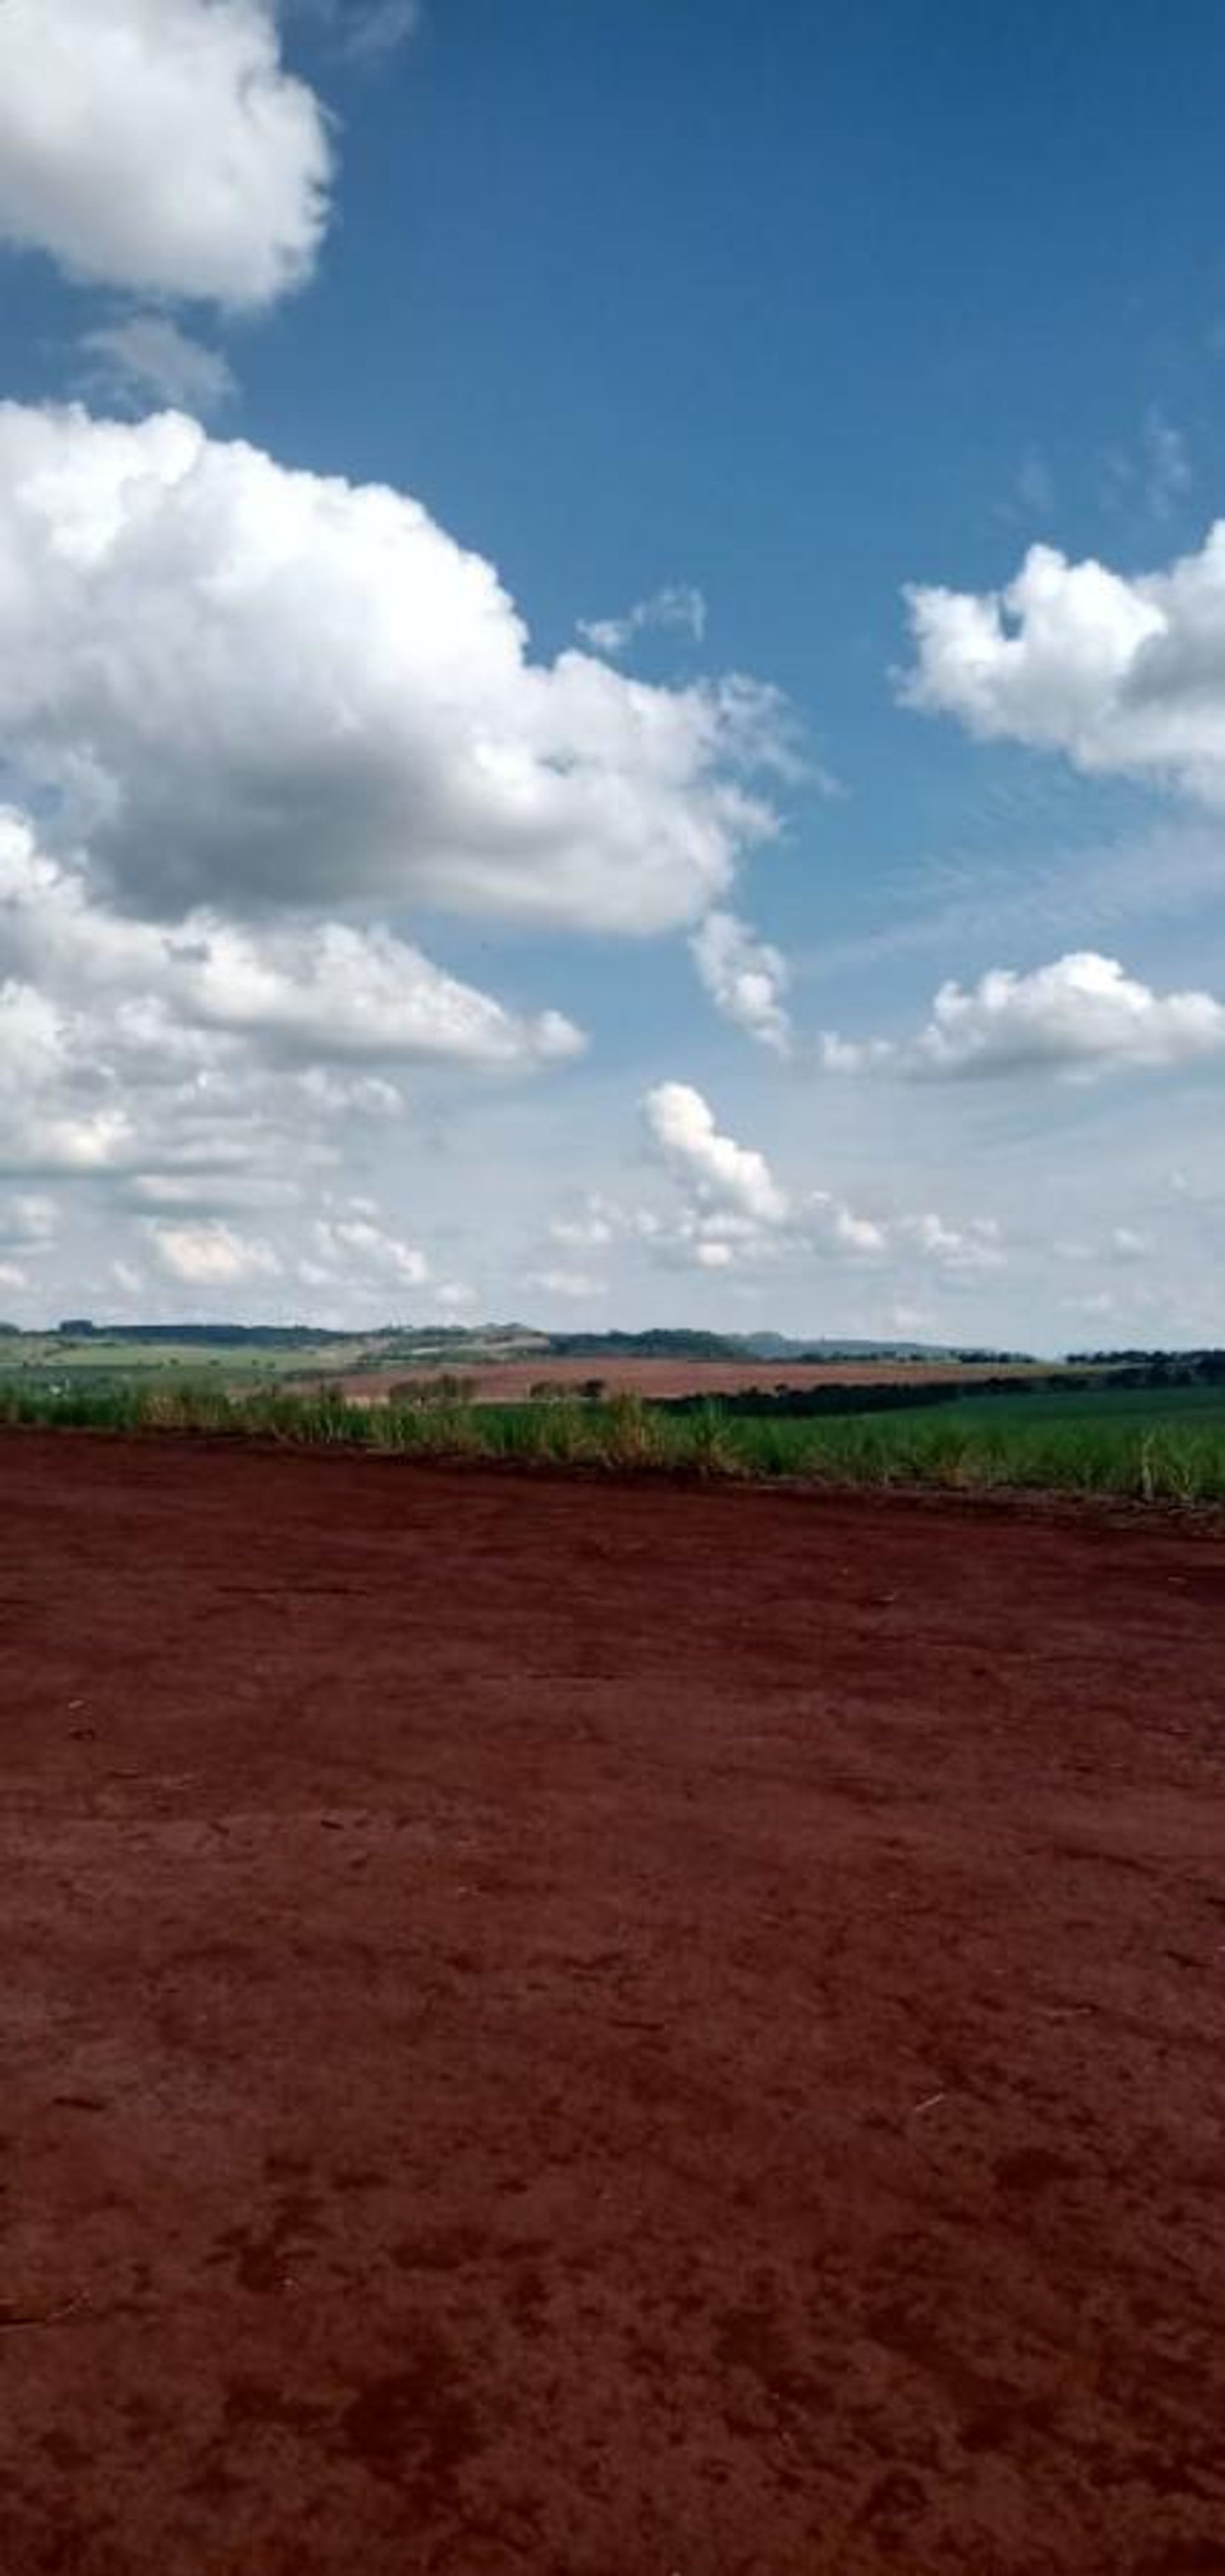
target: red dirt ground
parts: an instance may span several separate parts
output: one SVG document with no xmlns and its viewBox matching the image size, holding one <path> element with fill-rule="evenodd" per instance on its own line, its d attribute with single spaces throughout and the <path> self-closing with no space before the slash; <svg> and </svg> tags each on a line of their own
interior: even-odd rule
<svg viewBox="0 0 1225 2576">
<path fill-rule="evenodd" d="M 1087 2576 L 1178 2576 L 1225 2567 L 1222 2182 L 1225 1923 L 1220 1746 L 1225 1540 L 1148 1524 L 760 1494 L 597 1486 L 196 1445 L 3 1435 L 3 1646 L 0 2567 L 13 2576 L 775 2576 Z"/>
<path fill-rule="evenodd" d="M 787 1387 L 968 1381 L 1004 1376 L 1023 1378 L 1035 1373 L 1033 1367 L 954 1362 L 876 1363 L 731 1362 L 636 1359 L 597 1359 L 545 1359 L 465 1365 L 461 1359 L 417 1372 L 426 1381 L 436 1380 L 447 1368 L 484 1401 L 524 1401 L 538 1384 L 570 1391 L 597 1380 L 610 1391 L 634 1391 L 657 1399 L 690 1394 L 716 1395 Z M 384 1396 L 394 1387 L 413 1382 L 414 1371 L 403 1365 L 385 1372 L 359 1372 L 340 1381 L 346 1392 L 357 1397 Z"/>
</svg>

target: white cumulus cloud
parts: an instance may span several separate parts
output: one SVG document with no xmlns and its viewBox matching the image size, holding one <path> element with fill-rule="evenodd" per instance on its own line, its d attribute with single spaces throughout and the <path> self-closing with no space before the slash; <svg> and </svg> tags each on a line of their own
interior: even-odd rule
<svg viewBox="0 0 1225 2576">
<path fill-rule="evenodd" d="M 1004 738 L 1061 752 L 1082 772 L 1148 778 L 1219 807 L 1225 805 L 1225 521 L 1218 521 L 1199 549 L 1160 571 L 1126 577 L 1091 559 L 1074 563 L 1049 545 L 1031 547 L 1015 580 L 1004 589 L 977 594 L 917 585 L 907 592 L 918 660 L 901 685 L 905 702 L 927 712 L 951 714 L 980 738 Z"/>
<path fill-rule="evenodd" d="M 784 998 L 789 978 L 786 961 L 775 947 L 757 938 L 750 926 L 733 913 L 717 910 L 709 913 L 691 937 L 690 945 L 701 981 L 719 1011 L 757 1042 L 783 1055 L 790 1050 L 791 1026 Z"/>
<path fill-rule="evenodd" d="M 818 1191 L 811 1194 L 806 1204 L 808 1232 L 821 1248 L 849 1256 L 871 1257 L 887 1252 L 890 1240 L 888 1227 L 881 1221 L 858 1214 L 829 1192 Z"/>
<path fill-rule="evenodd" d="M 677 1082 L 665 1082 L 649 1090 L 643 1105 L 648 1132 L 663 1159 L 689 1187 L 700 1204 L 716 1210 L 740 1214 L 757 1224 L 769 1226 L 782 1222 L 787 1213 L 787 1199 L 760 1151 L 743 1146 L 717 1129 L 711 1107 L 693 1086 Z"/>
<path fill-rule="evenodd" d="M 131 1147 L 133 1129 L 125 1106 L 107 1097 L 107 1087 L 75 1047 L 75 1030 L 51 998 L 26 981 L 11 975 L 0 982 L 0 1173 L 68 1177 L 108 1170 L 123 1162 Z"/>
<path fill-rule="evenodd" d="M 29 818 L 0 807 L 0 1173 L 50 1183 L 123 1221 L 136 1211 L 210 1222 L 236 1210 L 290 1205 L 309 1196 L 333 1166 L 376 1149 L 379 1130 L 392 1142 L 407 1113 L 400 1078 L 406 1065 L 525 1073 L 576 1050 L 579 1034 L 555 1012 L 523 1017 L 445 972 L 385 928 L 294 918 L 241 923 L 199 909 L 173 925 L 118 913 L 83 860 L 63 861 L 42 851 Z"/>
<path fill-rule="evenodd" d="M 332 163 L 326 121 L 318 100 L 281 62 L 273 0 L 5 0 L 0 10 L 0 240 L 45 251 L 71 276 L 169 298 L 202 299 L 237 308 L 263 307 L 310 275 L 325 224 Z"/>
<path fill-rule="evenodd" d="M 390 930 L 324 920 L 241 923 L 199 908 L 172 925 L 120 915 L 100 894 L 83 861 L 61 861 L 40 849 L 29 818 L 0 806 L 0 970 L 20 975 L 69 1012 L 102 1011 L 115 1038 L 133 1043 L 157 1030 L 167 1044 L 191 1045 L 191 1033 L 219 1032 L 243 1039 L 263 1060 L 321 1067 L 346 1062 L 436 1059 L 508 1067 L 562 1060 L 582 1050 L 582 1034 L 555 1010 L 521 1019 L 480 990 L 451 976 Z M 106 1054 L 106 1029 L 94 1032 L 100 1055 Z"/>
<path fill-rule="evenodd" d="M 669 1082 L 649 1092 L 642 1106 L 648 1133 L 677 1185 L 681 1201 L 679 1215 L 661 1222 L 640 1211 L 621 1220 L 624 1233 L 638 1233 L 665 1264 L 690 1263 L 708 1269 L 812 1259 L 873 1265 L 888 1257 L 916 1256 L 949 1278 L 1001 1268 L 1007 1257 L 999 1224 L 991 1217 L 976 1217 L 957 1227 L 933 1212 L 869 1215 L 827 1189 L 789 1192 L 778 1183 L 764 1155 L 718 1132 L 709 1104 L 691 1086 Z"/>
<path fill-rule="evenodd" d="M 847 1040 L 828 1032 L 821 1042 L 826 1070 L 853 1073 L 882 1069 L 919 1077 L 1001 1076 L 1047 1070 L 1086 1074 L 1130 1067 L 1174 1067 L 1225 1053 L 1225 1006 L 1207 993 L 1194 991 L 1159 994 L 1126 973 L 1119 961 L 1090 951 L 1070 953 L 1028 973 L 992 968 L 969 991 L 950 980 L 935 994 L 931 1018 L 912 1040 Z"/>
<path fill-rule="evenodd" d="M 545 665 L 529 659 L 525 626 L 487 561 L 462 549 L 408 496 L 285 468 L 252 446 L 211 440 L 199 424 L 173 412 L 130 424 L 0 405 L 0 749 L 30 792 L 57 801 L 61 829 L 86 838 L 130 899 L 171 914 L 199 902 L 257 906 L 418 899 L 447 909 L 607 930 L 653 933 L 693 920 L 727 887 L 741 852 L 776 828 L 772 812 L 745 787 L 745 769 L 774 757 L 782 724 L 773 693 L 740 680 L 670 689 L 643 684 L 578 651 Z"/>
</svg>

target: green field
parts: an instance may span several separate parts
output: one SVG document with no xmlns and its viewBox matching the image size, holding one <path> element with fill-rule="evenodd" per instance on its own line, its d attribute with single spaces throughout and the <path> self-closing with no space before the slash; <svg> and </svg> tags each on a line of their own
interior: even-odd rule
<svg viewBox="0 0 1225 2576">
<path fill-rule="evenodd" d="M 112 1339 L 103 1332 L 75 1342 L 51 1333 L 0 1339 L 0 1387 L 23 1384 L 60 1386 L 80 1381 L 97 1386 L 158 1377 L 172 1383 L 254 1383 L 360 1367 L 362 1347 L 348 1340 L 304 1353 L 302 1349 L 226 1342 L 211 1348 L 197 1344 Z"/>
<path fill-rule="evenodd" d="M 1176 1421 L 1225 1425 L 1225 1384 L 1173 1385 L 1158 1389 L 1111 1386 L 1108 1382 L 1091 1390 L 1039 1390 L 1030 1395 L 1011 1393 L 992 1396 L 973 1393 L 961 1398 L 948 1410 L 959 1421 L 1013 1421 L 1024 1424 L 1116 1422 L 1134 1427 L 1161 1427 Z"/>
<path fill-rule="evenodd" d="M 937 1408 L 811 1419 L 726 1414 L 715 1401 L 683 1414 L 651 1406 L 631 1395 L 596 1404 L 568 1398 L 506 1406 L 429 1401 L 402 1405 L 359 1405 L 335 1393 L 307 1394 L 263 1385 L 247 1394 L 229 1391 L 213 1375 L 99 1385 L 82 1372 L 58 1387 L 11 1379 L 0 1384 L 0 1423 L 134 1432 L 187 1431 L 322 1446 L 346 1445 L 406 1456 L 560 1466 L 591 1472 L 672 1472 L 718 1478 L 778 1478 L 894 1489 L 1047 1491 L 1189 1505 L 1225 1502 L 1225 1389 L 1203 1388 L 967 1397 Z"/>
</svg>

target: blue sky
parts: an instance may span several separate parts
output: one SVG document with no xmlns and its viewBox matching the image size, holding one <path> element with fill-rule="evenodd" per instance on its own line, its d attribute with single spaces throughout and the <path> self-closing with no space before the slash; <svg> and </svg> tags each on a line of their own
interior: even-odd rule
<svg viewBox="0 0 1225 2576">
<path fill-rule="evenodd" d="M 0 1305 L 25 1321 L 71 1310 L 710 1324 L 1065 1346 L 1221 1338 L 1225 996 L 1225 552 L 1209 540 L 1222 491 L 1225 282 L 1218 120 L 1225 28 L 1216 12 L 1080 4 L 1064 12 L 587 0 L 430 0 L 11 0 L 0 27 L 0 261 L 7 416 L 0 452 L 2 907 Z"/>
</svg>

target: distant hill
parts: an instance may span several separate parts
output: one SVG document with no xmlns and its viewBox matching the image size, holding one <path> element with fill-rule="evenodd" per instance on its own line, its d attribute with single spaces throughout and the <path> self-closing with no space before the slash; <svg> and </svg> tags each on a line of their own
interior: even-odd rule
<svg viewBox="0 0 1225 2576">
<path fill-rule="evenodd" d="M 62 1320 L 52 1336 L 18 1336 L 16 1327 L 0 1327 L 11 1337 L 68 1344 L 92 1343 L 311 1352 L 351 1350 L 376 1365 L 387 1359 L 411 1359 L 443 1355 L 459 1360 L 517 1354 L 594 1360 L 614 1358 L 731 1361 L 748 1357 L 762 1361 L 957 1360 L 982 1364 L 1016 1360 L 1027 1355 L 993 1349 L 956 1347 L 916 1341 L 837 1337 L 803 1339 L 768 1331 L 747 1335 L 728 1335 L 702 1329 L 663 1327 L 638 1331 L 550 1332 L 517 1322 L 465 1326 L 446 1324 L 421 1326 L 387 1325 L 373 1329 L 341 1331 L 302 1323 L 280 1325 L 189 1322 L 98 1323 L 86 1316 Z"/>
<path fill-rule="evenodd" d="M 1019 1361 L 1031 1355 L 988 1347 L 943 1345 L 913 1340 L 887 1340 L 835 1337 L 804 1340 L 767 1331 L 739 1338 L 735 1348 L 763 1360 L 873 1360 L 959 1361 L 976 1364 Z"/>
<path fill-rule="evenodd" d="M 980 1387 L 996 1372 L 1021 1391 L 1037 1389 L 1042 1365 L 1062 1368 L 1061 1385 L 1127 1389 L 1213 1388 L 1225 1383 L 1225 1354 L 1219 1349 L 1126 1349 L 1073 1354 L 1061 1363 L 1036 1363 L 1031 1354 L 998 1348 L 855 1336 L 802 1337 L 764 1330 L 739 1336 L 673 1326 L 632 1331 L 550 1332 L 519 1321 L 420 1325 L 389 1323 L 375 1329 L 341 1331 L 307 1323 L 169 1322 L 103 1323 L 79 1314 L 40 1334 L 0 1321 L 0 1381 L 53 1384 L 84 1374 L 94 1386 L 165 1371 L 246 1385 L 387 1379 L 394 1370 L 421 1385 L 551 1360 L 589 1366 L 593 1382 L 605 1366 L 624 1377 L 626 1363 L 660 1363 L 660 1376 L 643 1384 L 661 1386 L 663 1366 L 697 1371 L 689 1386 L 702 1390 L 704 1363 L 723 1371 L 722 1385 L 743 1382 L 727 1372 L 774 1372 L 775 1393 L 793 1368 L 866 1371 L 861 1409 L 871 1409 L 890 1371 L 931 1368 L 947 1386 L 958 1369 L 972 1370 Z M 811 1409 L 821 1410 L 829 1390 L 809 1382 L 805 1399 Z"/>
<path fill-rule="evenodd" d="M 733 1360 L 743 1355 L 746 1345 L 739 1340 L 708 1331 L 679 1328 L 660 1328 L 634 1332 L 612 1330 L 605 1333 L 551 1333 L 547 1343 L 549 1355 L 560 1358 L 616 1358 L 692 1360 Z"/>
</svg>

